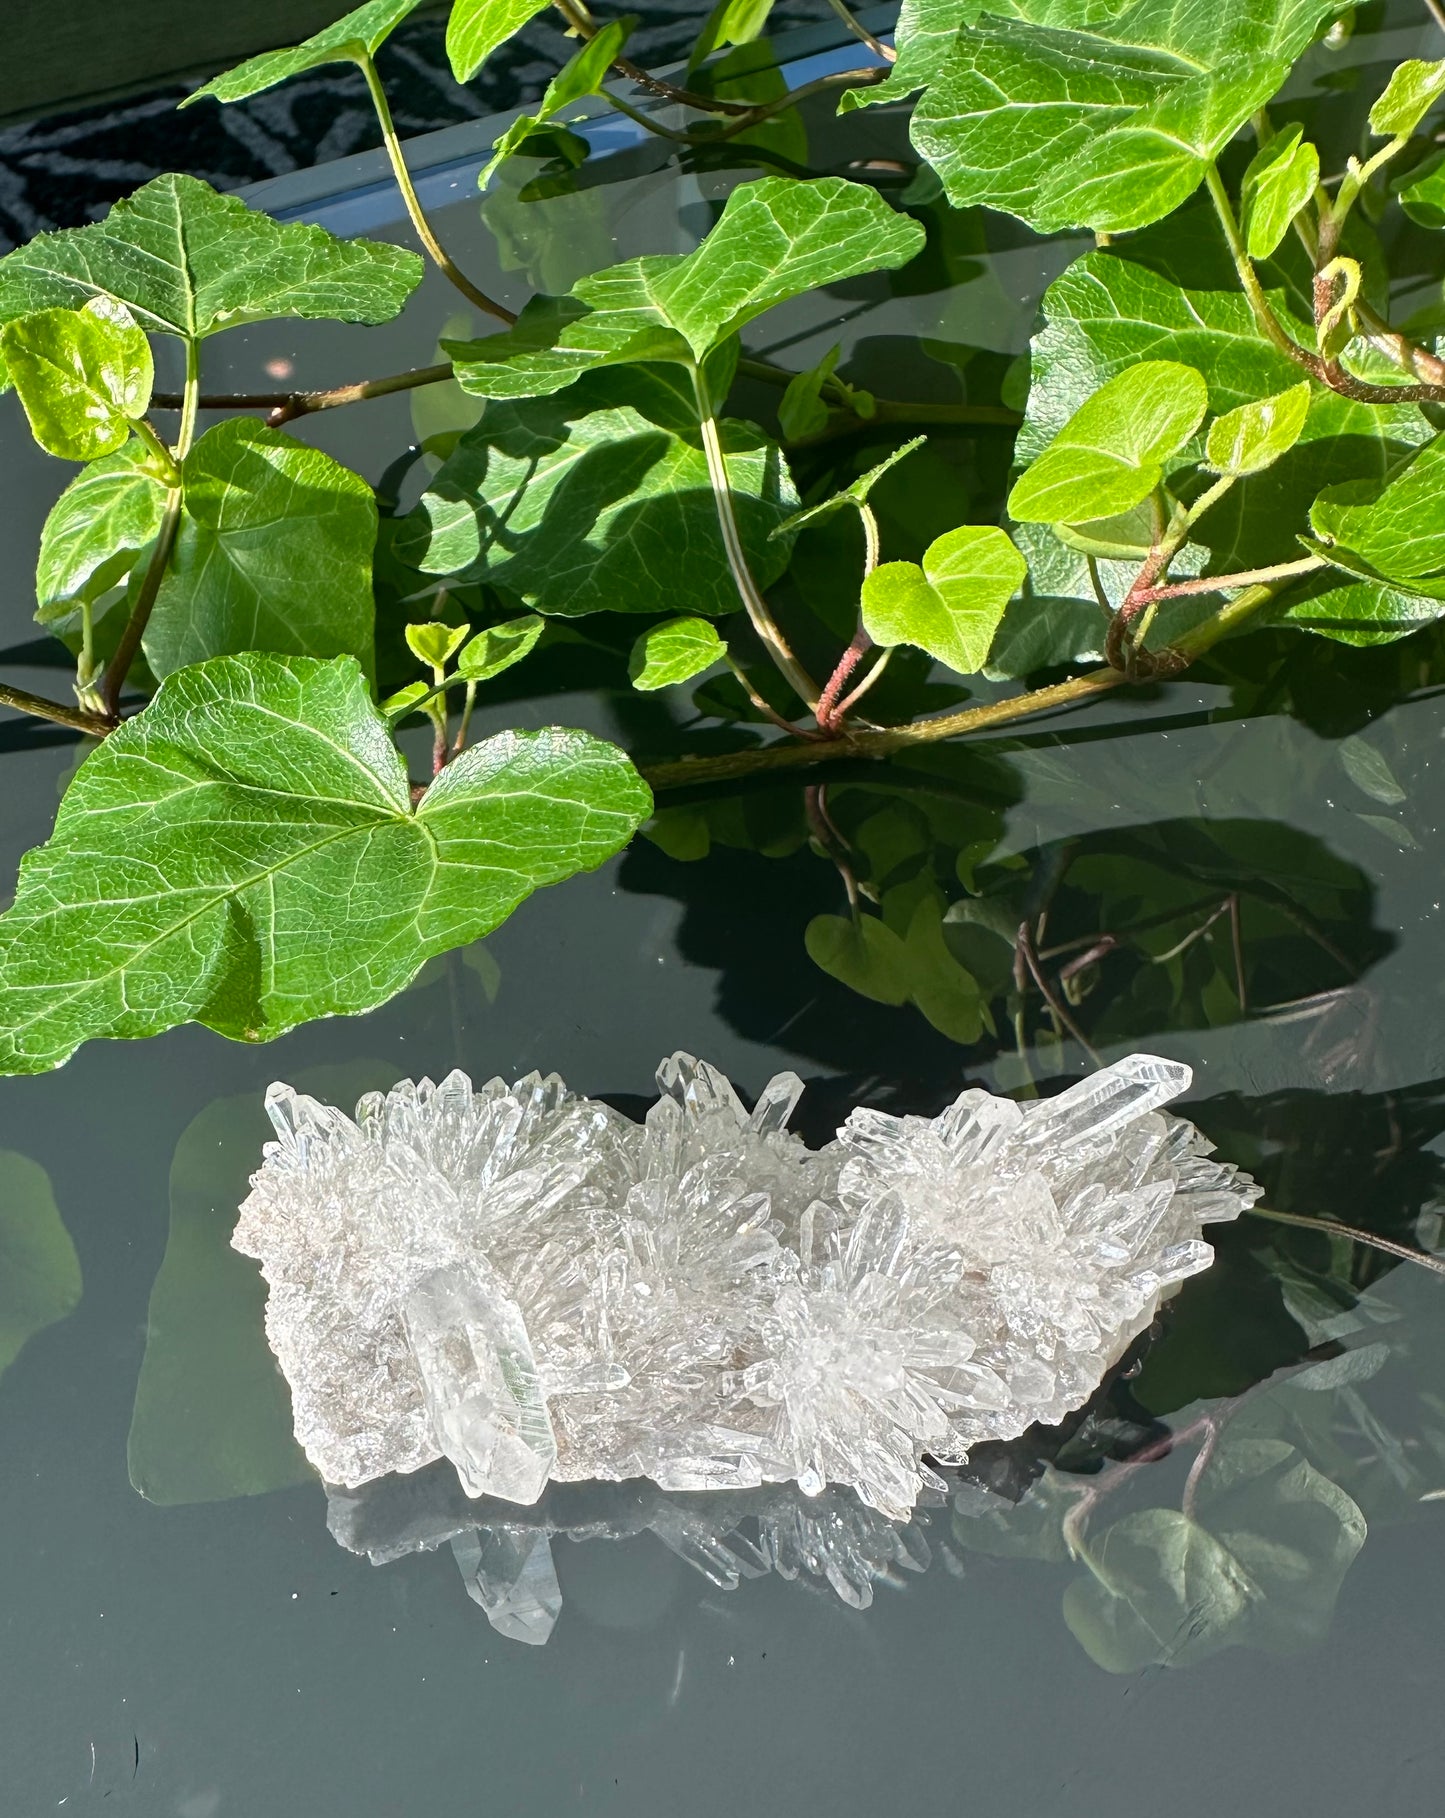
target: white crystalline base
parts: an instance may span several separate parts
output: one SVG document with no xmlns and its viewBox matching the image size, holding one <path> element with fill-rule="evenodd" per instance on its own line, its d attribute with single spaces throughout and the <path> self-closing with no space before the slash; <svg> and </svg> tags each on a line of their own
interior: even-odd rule
<svg viewBox="0 0 1445 1818">
<path fill-rule="evenodd" d="M 679 1054 L 658 1069 L 663 1096 L 642 1125 L 568 1091 L 556 1076 L 473 1087 L 461 1073 L 363 1098 L 355 1119 L 277 1085 L 266 1098 L 280 1140 L 268 1145 L 232 1241 L 263 1264 L 269 1340 L 291 1385 L 297 1438 L 326 1481 L 346 1487 L 450 1457 L 469 1492 L 534 1502 L 548 1480 L 649 1478 L 668 1491 L 740 1489 L 795 1479 L 809 1495 L 842 1483 L 888 1517 L 906 1517 L 932 1474 L 922 1460 L 961 1461 L 978 1441 L 1007 1439 L 1083 1404 L 1174 1284 L 1213 1260 L 1200 1227 L 1236 1215 L 1259 1195 L 1252 1181 L 1219 1162 L 1192 1126 L 1158 1111 L 1191 1083 L 1186 1066 L 1138 1054 L 1049 1099 L 1021 1105 L 971 1089 L 934 1120 L 855 1109 L 828 1146 L 812 1153 L 785 1127 L 803 1087 L 791 1073 L 771 1080 L 750 1115 L 716 1069 Z"/>
</svg>

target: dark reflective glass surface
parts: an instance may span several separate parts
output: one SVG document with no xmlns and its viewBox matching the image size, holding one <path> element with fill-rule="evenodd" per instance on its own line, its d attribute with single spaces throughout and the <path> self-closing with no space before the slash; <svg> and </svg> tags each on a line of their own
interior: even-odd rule
<svg viewBox="0 0 1445 1818">
<path fill-rule="evenodd" d="M 645 1486 L 563 1489 L 529 1512 L 465 1504 L 445 1471 L 328 1498 L 290 1442 L 285 1393 L 261 1338 L 259 1281 L 226 1240 L 267 1131 L 260 1098 L 273 1078 L 341 1103 L 406 1075 L 560 1073 L 577 1089 L 640 1112 L 660 1056 L 687 1047 L 753 1092 L 785 1065 L 809 1079 L 801 1125 L 818 1141 L 853 1103 L 933 1113 L 967 1082 L 1028 1093 L 1142 1047 L 1196 1068 L 1189 1116 L 1265 1184 L 1268 1207 L 1432 1248 L 1444 1210 L 1439 787 L 1443 646 L 1433 633 L 1370 653 L 1265 631 L 1167 687 L 1121 695 L 1066 720 L 871 768 L 675 796 L 620 862 L 535 897 L 486 944 L 435 962 L 391 1005 L 250 1049 L 190 1027 L 146 1043 L 90 1045 L 58 1074 L 0 1083 L 0 1412 L 7 1810 L 378 1818 L 417 1813 L 863 1813 L 929 1798 L 1010 1818 L 1235 1812 L 1421 1818 L 1437 1809 L 1445 1447 L 1445 1281 L 1329 1232 L 1245 1218 L 1071 1427 L 983 1453 L 904 1531 L 839 1497 L 667 1498 Z M 900 398 L 997 397 L 1048 284 L 1079 246 L 940 212 L 918 268 L 769 315 L 748 351 L 800 368 L 840 340 L 848 378 Z M 422 150 L 423 187 L 462 263 L 515 302 L 626 255 L 690 247 L 742 169 L 679 168 L 664 146 L 625 143 L 545 202 L 473 194 L 485 132 Z M 640 698 L 624 684 L 631 623 L 595 620 L 504 677 L 478 709 L 479 726 L 583 724 L 662 757 L 753 736 L 721 683 Z M 468 319 L 432 277 L 399 324 L 371 331 L 316 325 L 239 332 L 207 346 L 207 389 L 332 383 L 421 363 Z M 441 389 L 376 402 L 301 426 L 406 508 L 474 405 Z M 1006 475 L 1007 441 L 946 429 L 882 508 L 891 549 L 910 556 L 962 515 L 992 516 Z M 6 674 L 60 691 L 62 654 L 34 636 L 27 570 L 59 473 L 5 415 Z M 1297 79 L 1299 102 L 1347 140 L 1388 63 L 1438 47 L 1404 9 Z M 3 868 L 43 837 L 80 750 L 48 727 L 3 725 Z M 866 966 L 826 973 L 809 957 L 809 924 L 846 915 L 850 883 L 914 956 L 910 1002 L 881 1003 Z M 808 115 L 790 165 L 907 185 L 913 160 L 896 117 Z M 262 197 L 345 230 L 405 239 L 390 193 L 366 164 Z M 896 666 L 890 713 L 959 699 L 963 685 Z M 864 434 L 801 455 L 803 485 L 876 459 Z M 382 666 L 412 605 L 399 571 L 381 585 Z M 1401 309 L 1438 290 L 1438 270 L 1404 246 Z M 1018 983 L 1021 926 L 1049 988 Z M 600 123 L 599 152 L 632 136 Z"/>
</svg>

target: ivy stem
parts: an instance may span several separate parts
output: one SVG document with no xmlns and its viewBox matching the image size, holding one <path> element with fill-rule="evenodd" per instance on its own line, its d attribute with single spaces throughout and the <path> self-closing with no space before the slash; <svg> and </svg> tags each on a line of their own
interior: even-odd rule
<svg viewBox="0 0 1445 1818">
<path fill-rule="evenodd" d="M 741 540 L 716 417 L 712 413 L 701 373 L 694 374 L 700 420 L 700 429 L 716 511 L 729 566 L 742 603 L 759 638 L 763 641 L 779 670 L 810 709 L 816 711 L 819 690 L 797 660 L 779 629 L 753 576 Z"/>
<path fill-rule="evenodd" d="M 724 660 L 744 690 L 755 709 L 775 725 L 792 735 L 806 739 L 815 739 L 818 735 L 810 729 L 797 727 L 774 709 L 753 686 L 745 671 L 729 650 L 724 650 Z"/>
<path fill-rule="evenodd" d="M 888 666 L 894 647 L 886 647 L 881 652 L 877 660 L 860 683 L 837 705 L 837 716 L 839 720 L 844 719 L 862 697 L 874 686 Z"/>
<path fill-rule="evenodd" d="M 170 449 L 162 440 L 147 418 L 142 417 L 134 422 L 133 426 L 141 441 L 145 444 L 169 485 L 178 487 L 180 480 L 180 472 L 177 462 Z"/>
<path fill-rule="evenodd" d="M 1142 597 L 1151 601 L 1229 590 L 1264 584 L 1275 584 L 1314 572 L 1328 565 L 1321 557 L 1307 557 L 1298 561 L 1226 575 L 1208 576 L 1149 587 L 1142 590 Z"/>
<path fill-rule="evenodd" d="M 1419 1265 L 1441 1275 L 1445 1275 L 1445 1262 L 1425 1252 L 1332 1219 L 1287 1213 L 1257 1205 L 1246 1209 L 1249 1214 L 1269 1221 L 1343 1237 L 1354 1242 Z"/>
<path fill-rule="evenodd" d="M 114 729 L 116 722 L 114 718 L 77 706 L 73 707 L 0 683 L 0 704 L 100 738 Z"/>
<path fill-rule="evenodd" d="M 1002 700 L 914 721 L 906 725 L 851 732 L 829 739 L 776 744 L 762 748 L 641 766 L 643 776 L 655 790 L 734 780 L 776 769 L 790 769 L 830 760 L 886 758 L 913 746 L 989 731 L 1035 715 L 1081 705 L 1135 679 L 1122 670 L 1107 665 L 1070 680 Z M 1276 588 L 1260 584 L 1250 588 L 1187 633 L 1155 659 L 1155 675 L 1174 677 L 1273 599 Z"/>
<path fill-rule="evenodd" d="M 629 59 L 618 57 L 613 60 L 612 69 L 654 95 L 701 111 L 734 115 L 751 112 L 749 104 L 724 101 L 669 84 L 643 70 Z M 575 0 L 554 0 L 557 9 L 573 32 L 588 42 L 597 35 L 598 28 L 586 6 Z"/>
<path fill-rule="evenodd" d="M 829 5 L 848 30 L 877 55 L 890 65 L 896 61 L 897 53 L 895 48 L 885 45 L 860 22 L 843 0 L 829 0 Z"/>
<path fill-rule="evenodd" d="M 421 205 L 413 184 L 380 78 L 371 54 L 362 50 L 357 60 L 365 78 L 393 172 L 411 223 L 433 261 L 454 286 L 477 307 L 510 325 L 516 321 L 515 313 L 487 295 L 461 272 L 439 241 Z"/>
<path fill-rule="evenodd" d="M 1214 163 L 1206 166 L 1205 179 L 1243 290 L 1261 333 L 1279 350 L 1319 382 L 1356 401 L 1377 404 L 1445 402 L 1445 384 L 1423 382 L 1403 385 L 1381 385 L 1358 380 L 1344 370 L 1338 360 L 1327 359 L 1304 347 L 1290 335 L 1273 310 L 1246 249 L 1225 186 Z M 1317 257 L 1333 251 L 1323 234 L 1317 246 Z"/>
<path fill-rule="evenodd" d="M 183 494 L 181 486 L 175 485 L 169 491 L 158 535 L 128 620 L 102 680 L 101 697 L 111 725 L 119 719 L 119 700 L 128 673 L 137 653 L 169 561 L 179 524 Z"/>
<path fill-rule="evenodd" d="M 189 337 L 185 344 L 185 376 L 175 450 L 175 459 L 182 463 L 190 451 L 193 441 L 199 404 L 200 377 L 199 373 L 200 345 L 198 340 Z"/>
<path fill-rule="evenodd" d="M 871 636 L 861 622 L 854 636 L 825 685 L 818 701 L 815 718 L 821 731 L 836 733 L 843 724 L 843 713 L 838 704 L 844 688 L 864 655 L 874 645 Z M 881 534 L 876 515 L 865 499 L 855 499 L 864 535 L 863 580 L 865 584 L 878 565 L 881 553 Z"/>
<path fill-rule="evenodd" d="M 453 377 L 453 364 L 449 361 L 427 367 L 412 369 L 401 373 L 327 389 L 292 392 L 266 392 L 200 395 L 196 400 L 198 409 L 209 411 L 267 409 L 269 426 L 280 427 L 296 417 L 446 381 Z M 159 409 L 176 409 L 182 407 L 182 395 L 171 393 L 155 393 L 151 402 Z"/>
<path fill-rule="evenodd" d="M 728 140 L 775 116 L 796 106 L 815 95 L 839 88 L 852 88 L 874 86 L 887 78 L 890 70 L 886 66 L 859 68 L 823 76 L 802 85 L 773 100 L 751 106 L 745 114 L 733 120 L 720 134 L 685 134 L 688 139 L 707 144 Z"/>
</svg>

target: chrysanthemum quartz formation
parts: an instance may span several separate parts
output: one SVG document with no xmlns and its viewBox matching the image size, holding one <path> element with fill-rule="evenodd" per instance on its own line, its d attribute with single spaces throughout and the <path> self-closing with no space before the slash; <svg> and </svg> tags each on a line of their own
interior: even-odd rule
<svg viewBox="0 0 1445 1818">
<path fill-rule="evenodd" d="M 666 1490 L 736 1489 L 795 1479 L 809 1493 L 840 1482 L 887 1516 L 906 1518 L 931 1472 L 924 1461 L 959 1462 L 978 1441 L 1011 1438 L 1084 1403 L 1173 1285 L 1211 1262 L 1201 1226 L 1235 1216 L 1259 1194 L 1185 1122 L 1159 1111 L 1191 1083 L 1186 1066 L 1137 1054 L 1047 1100 L 1019 1104 L 971 1089 L 934 1120 L 856 1109 L 826 1147 L 814 1153 L 785 1128 L 803 1087 L 792 1073 L 772 1079 L 750 1114 L 714 1067 L 679 1054 L 658 1069 L 662 1096 L 641 1125 L 547 1077 L 473 1087 L 461 1072 L 363 1098 L 353 1119 L 278 1085 L 266 1100 L 280 1140 L 268 1146 L 233 1240 L 266 1274 L 268 1336 L 291 1386 L 297 1438 L 325 1480 L 345 1487 L 449 1457 L 469 1494 L 533 1503 L 549 1480 L 650 1478 Z"/>
</svg>

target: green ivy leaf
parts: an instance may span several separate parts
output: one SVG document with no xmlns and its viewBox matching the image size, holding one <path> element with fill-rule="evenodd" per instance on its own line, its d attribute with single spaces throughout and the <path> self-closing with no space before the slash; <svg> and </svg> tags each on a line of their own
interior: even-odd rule
<svg viewBox="0 0 1445 1818">
<path fill-rule="evenodd" d="M 964 526 L 945 533 L 930 545 L 920 566 L 910 562 L 890 562 L 877 567 L 863 582 L 862 619 L 869 636 L 879 645 L 913 644 L 965 676 L 981 671 L 1008 602 L 1026 577 L 1027 564 L 1004 531 L 993 526 Z"/>
<path fill-rule="evenodd" d="M 248 650 L 270 650 L 320 656 L 355 655 L 370 667 L 374 616 L 370 569 L 378 522 L 374 497 L 364 480 L 322 452 L 240 416 L 219 423 L 199 439 L 184 462 L 184 506 L 174 549 L 144 636 L 143 650 L 157 678 L 204 658 Z"/>
<path fill-rule="evenodd" d="M 1206 440 L 1206 462 L 1215 473 L 1241 476 L 1264 471 L 1292 449 L 1303 433 L 1311 401 L 1310 382 L 1303 381 L 1278 395 L 1236 407 L 1211 422 Z"/>
<path fill-rule="evenodd" d="M 1086 522 L 1121 514 L 1148 497 L 1163 477 L 1164 462 L 1188 443 L 1206 415 L 1209 388 L 1198 370 L 1176 361 L 1150 360 L 1118 373 L 1082 405 L 1033 461 L 1013 487 L 1008 503 L 1009 514 L 1022 523 Z"/>
<path fill-rule="evenodd" d="M 536 888 L 596 866 L 622 846 L 651 809 L 650 795 L 623 752 L 584 733 L 555 729 L 504 733 L 469 748 L 447 766 L 413 807 L 408 778 L 356 663 L 249 653 L 206 662 L 168 677 L 150 704 L 88 755 L 63 798 L 50 841 L 23 858 L 15 904 L 0 920 L 0 1071 L 33 1073 L 60 1065 L 81 1042 L 101 1036 L 139 1038 L 193 1019 L 233 1039 L 264 1041 L 314 1017 L 368 1010 L 403 989 L 429 957 L 486 935 Z"/>
<path fill-rule="evenodd" d="M 155 377 L 148 339 L 124 307 L 107 298 L 94 298 L 81 309 L 51 308 L 13 319 L 0 328 L 0 357 L 18 393 L 37 443 L 53 456 L 74 461 L 88 461 L 114 453 L 130 438 L 134 422 L 146 414 Z"/>
<path fill-rule="evenodd" d="M 871 188 L 835 177 L 809 181 L 768 177 L 734 188 L 716 225 L 692 254 L 647 255 L 581 279 L 567 298 L 535 298 L 512 330 L 471 342 L 442 344 L 457 364 L 456 378 L 468 392 L 494 398 L 540 395 L 557 390 L 600 364 L 664 360 L 697 363 L 765 310 L 796 296 L 872 271 L 899 267 L 920 251 L 925 237 L 923 227 L 896 212 Z"/>
<path fill-rule="evenodd" d="M 760 37 L 766 26 L 774 0 L 717 0 L 695 41 L 686 66 L 686 74 L 689 79 L 715 51 L 723 46 L 737 46 L 753 42 Z"/>
<path fill-rule="evenodd" d="M 1360 480 L 1324 490 L 1310 512 L 1311 525 L 1331 560 L 1341 558 L 1353 573 L 1362 565 L 1386 580 L 1437 599 L 1445 599 L 1445 439 L 1433 439 L 1382 485 Z"/>
<path fill-rule="evenodd" d="M 687 681 L 709 669 L 724 656 L 727 647 L 709 620 L 697 617 L 678 617 L 647 629 L 635 641 L 629 658 L 628 673 L 634 687 L 640 691 L 649 692 Z"/>
<path fill-rule="evenodd" d="M 82 1291 L 81 1265 L 57 1207 L 48 1175 L 38 1163 L 13 1150 L 0 1150 L 0 1374 L 9 1367 L 31 1337 L 67 1316 L 79 1303 Z"/>
<path fill-rule="evenodd" d="M 794 375 L 788 382 L 778 406 L 778 421 L 785 440 L 796 442 L 821 433 L 828 425 L 828 410 L 822 399 L 822 388 L 833 373 L 841 353 L 841 344 L 835 344 L 811 367 Z"/>
<path fill-rule="evenodd" d="M 405 640 L 413 655 L 428 667 L 439 670 L 443 669 L 467 638 L 470 629 L 467 625 L 453 626 L 440 621 L 426 621 L 405 625 Z"/>
<path fill-rule="evenodd" d="M 638 367 L 591 375 L 559 396 L 490 406 L 479 425 L 467 432 L 401 528 L 398 553 L 427 573 L 452 573 L 491 583 L 544 615 L 573 616 L 604 610 L 645 613 L 682 611 L 716 617 L 737 609 L 697 426 L 690 381 L 679 368 Z M 779 451 L 748 425 L 723 424 L 726 459 L 745 550 L 760 584 L 767 587 L 787 565 L 788 541 L 769 542 L 769 534 L 798 503 Z"/>
<path fill-rule="evenodd" d="M 579 49 L 550 82 L 535 114 L 524 114 L 514 121 L 493 147 L 493 155 L 478 174 L 478 187 L 484 190 L 497 167 L 521 148 L 530 135 L 554 114 L 600 91 L 615 58 L 619 55 L 636 22 L 634 15 L 610 21 Z"/>
<path fill-rule="evenodd" d="M 423 0 L 370 0 L 300 44 L 255 56 L 212 79 L 181 102 L 182 108 L 208 96 L 226 104 L 257 94 L 305 71 L 339 61 L 358 62 L 363 55 L 372 56 L 393 30 L 421 4 Z"/>
<path fill-rule="evenodd" d="M 1407 185 L 1401 189 L 1399 197 L 1403 210 L 1412 220 L 1425 227 L 1435 229 L 1445 228 L 1445 157 L 1440 157 L 1419 168 Z"/>
<path fill-rule="evenodd" d="M 1241 189 L 1241 210 L 1248 253 L 1257 261 L 1270 257 L 1278 248 L 1296 215 L 1308 204 L 1319 183 L 1319 158 L 1315 145 L 1302 139 L 1302 128 L 1296 123 L 1271 137 L 1255 154 L 1244 174 Z"/>
<path fill-rule="evenodd" d="M 934 80 L 942 72 L 962 28 L 976 25 L 983 10 L 982 0 L 903 0 L 894 34 L 896 60 L 886 80 L 875 87 L 843 91 L 838 111 L 842 113 L 861 107 L 901 101 Z"/>
<path fill-rule="evenodd" d="M 314 224 L 279 222 L 189 175 L 165 174 L 116 204 L 102 222 L 40 235 L 0 260 L 0 322 L 50 307 L 79 309 L 93 298 L 107 298 L 126 307 L 141 329 L 194 342 L 236 325 L 294 316 L 375 324 L 393 319 L 421 279 L 422 260 L 404 248 L 361 240 L 342 241 Z"/>
<path fill-rule="evenodd" d="M 438 691 L 434 684 L 419 680 L 408 685 L 389 696 L 380 703 L 379 710 L 388 723 L 395 724 Z"/>
<path fill-rule="evenodd" d="M 1281 84 L 1293 59 L 1338 11 L 1338 0 L 1234 0 L 1225 8 L 1204 0 L 1133 0 L 1133 4 L 1081 9 L 1076 0 L 1018 0 L 955 38 L 916 109 L 911 126 L 913 142 L 935 168 L 955 206 L 982 204 L 1014 213 L 1044 232 L 1072 226 L 1122 232 L 1158 220 L 1188 199 L 1215 155 Z"/>
<path fill-rule="evenodd" d="M 446 46 L 453 74 L 458 82 L 465 83 L 475 76 L 492 53 L 546 7 L 548 0 L 454 0 L 446 34 Z"/>
<path fill-rule="evenodd" d="M 1383 137 L 1406 137 L 1413 133 L 1445 91 L 1445 60 L 1427 62 L 1413 58 L 1400 64 L 1394 70 L 1384 91 L 1371 109 L 1369 123 L 1372 133 Z"/>
<path fill-rule="evenodd" d="M 48 624 L 71 615 L 78 601 L 94 601 L 122 579 L 158 534 L 168 489 L 149 466 L 149 452 L 137 441 L 89 465 L 69 485 L 49 513 L 42 531 L 36 579 L 38 621 Z"/>
<path fill-rule="evenodd" d="M 1187 216 L 1139 241 L 1139 258 L 1093 251 L 1077 261 L 1049 288 L 1042 305 L 1045 325 L 1032 342 L 1032 383 L 1016 455 L 1025 464 L 1037 455 L 1096 389 L 1163 346 L 1204 375 L 1215 414 L 1278 395 L 1299 383 L 1299 368 L 1261 337 L 1222 246 L 1200 222 Z M 1228 573 L 1294 560 L 1300 552 L 1296 536 L 1322 486 L 1360 477 L 1381 481 L 1410 448 L 1429 438 L 1432 429 L 1415 405 L 1361 405 L 1323 387 L 1313 387 L 1305 426 L 1294 448 L 1265 472 L 1245 477 L 1198 522 L 1191 534 L 1202 572 Z M 1030 591 L 1006 616 L 994 651 L 1016 650 L 1026 669 L 1096 655 L 1100 618 L 1084 556 L 1064 546 L 1052 531 L 1021 526 L 1017 539 L 1030 560 Z M 1283 618 L 1299 627 L 1366 642 L 1401 635 L 1420 613 L 1336 576 L 1313 590 L 1299 584 L 1285 598 Z M 1270 303 L 1306 344 L 1313 328 L 1303 261 L 1297 289 L 1271 283 Z M 1120 592 L 1138 569 L 1134 565 L 1105 571 Z M 1192 446 L 1165 463 L 1166 475 L 1198 458 Z M 1035 633 L 1045 623 L 1055 634 L 1046 647 Z M 1002 674 L 1022 673 L 1012 658 Z"/>
<path fill-rule="evenodd" d="M 527 614 L 489 627 L 478 633 L 463 648 L 457 661 L 457 675 L 471 683 L 479 683 L 491 679 L 525 658 L 536 645 L 545 627 L 545 621 L 536 614 Z"/>
<path fill-rule="evenodd" d="M 923 446 L 928 438 L 919 435 L 894 450 L 883 460 L 840 491 L 812 506 L 795 513 L 773 532 L 774 536 L 822 523 L 842 509 L 866 504 L 873 488 L 883 476 L 907 456 Z"/>
</svg>

